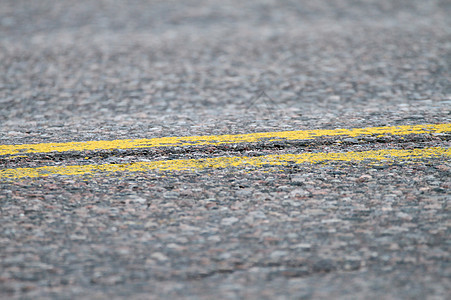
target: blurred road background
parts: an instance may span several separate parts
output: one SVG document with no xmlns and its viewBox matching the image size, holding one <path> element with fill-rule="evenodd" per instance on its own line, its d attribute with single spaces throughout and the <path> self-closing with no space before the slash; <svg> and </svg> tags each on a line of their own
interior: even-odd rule
<svg viewBox="0 0 451 300">
<path fill-rule="evenodd" d="M 451 123 L 451 2 L 444 0 L 233 1 L 51 0 L 34 1 L 2 0 L 0 4 L 0 145 L 262 132 L 273 131 Z M 297 165 L 277 171 L 214 170 L 163 176 L 154 172 L 91 178 L 59 176 L 0 183 L 0 296 L 7 298 L 144 298 L 211 298 L 300 299 L 321 298 L 364 299 L 445 299 L 450 292 L 449 197 L 451 166 L 447 158 L 373 166 L 367 164 Z M 449 137 L 426 135 L 404 142 L 389 139 L 380 144 L 351 140 L 332 146 L 320 140 L 310 151 L 341 151 L 440 146 L 449 148 Z M 80 158 L 33 157 L 0 159 L 3 168 L 79 163 Z M 97 158 L 104 163 L 143 160 L 143 154 L 128 153 L 126 158 L 110 154 Z M 245 148 L 239 153 L 253 155 L 304 149 Z M 165 160 L 175 154 L 166 149 L 157 156 Z"/>
</svg>

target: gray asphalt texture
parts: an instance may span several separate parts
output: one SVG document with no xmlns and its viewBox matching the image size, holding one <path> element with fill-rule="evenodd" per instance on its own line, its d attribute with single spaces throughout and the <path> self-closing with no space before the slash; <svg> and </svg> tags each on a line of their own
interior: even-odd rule
<svg viewBox="0 0 451 300">
<path fill-rule="evenodd" d="M 268 131 L 345 128 L 451 122 L 451 3 L 445 0 L 235 1 L 138 1 L 1 0 L 0 5 L 0 144 L 12 144 L 261 132 Z M 195 299 L 448 299 L 451 292 L 450 215 L 451 163 L 445 159 L 431 159 L 412 162 L 395 162 L 378 165 L 355 163 L 304 164 L 277 168 L 204 170 L 196 172 L 116 174 L 111 176 L 42 178 L 0 183 L 0 297 L 18 299 L 117 298 L 144 299 L 178 298 Z M 227 150 L 219 147 L 98 152 L 88 153 L 89 162 L 106 163 L 215 156 L 338 151 L 450 146 L 449 137 L 425 135 L 403 139 L 320 139 L 311 143 L 246 145 Z M 83 156 L 72 153 L 0 159 L 1 168 L 83 164 Z"/>
</svg>

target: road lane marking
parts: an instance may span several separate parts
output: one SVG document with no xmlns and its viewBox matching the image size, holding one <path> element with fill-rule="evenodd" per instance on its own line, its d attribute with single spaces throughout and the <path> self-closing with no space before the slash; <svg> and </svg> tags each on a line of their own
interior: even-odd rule
<svg viewBox="0 0 451 300">
<path fill-rule="evenodd" d="M 0 155 L 11 155 L 33 153 L 66 152 L 71 151 L 81 151 L 127 149 L 147 148 L 162 147 L 174 147 L 214 145 L 245 143 L 250 143 L 264 141 L 308 140 L 323 137 L 344 136 L 349 137 L 353 137 L 373 135 L 387 135 L 400 136 L 414 134 L 451 133 L 451 123 L 435 124 L 413 125 L 382 127 L 374 127 L 349 129 L 317 130 L 270 132 L 230 135 L 191 136 L 183 137 L 168 137 L 145 139 L 129 139 L 106 141 L 97 141 L 54 143 L 25 144 L 17 145 L 0 145 Z"/>
<path fill-rule="evenodd" d="M 205 169 L 214 169 L 234 167 L 236 168 L 245 167 L 254 167 L 258 168 L 276 166 L 284 166 L 292 164 L 331 162 L 357 162 L 366 160 L 371 161 L 415 160 L 420 159 L 445 157 L 446 158 L 451 158 L 451 148 L 434 147 L 420 149 L 404 150 L 389 149 L 385 150 L 377 150 L 357 152 L 313 153 L 269 155 L 254 157 L 239 156 L 231 157 L 219 157 L 200 159 L 186 159 L 166 160 L 146 162 L 139 162 L 123 164 L 80 165 L 64 166 L 48 166 L 32 168 L 20 168 L 0 170 L 0 179 L 12 179 L 45 177 L 53 175 L 90 175 L 99 173 L 132 172 L 161 171 L 193 171 Z"/>
</svg>

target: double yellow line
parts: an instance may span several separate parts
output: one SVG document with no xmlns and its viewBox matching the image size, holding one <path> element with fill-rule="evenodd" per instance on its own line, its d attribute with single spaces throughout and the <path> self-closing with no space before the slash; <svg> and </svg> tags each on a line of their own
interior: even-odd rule
<svg viewBox="0 0 451 300">
<path fill-rule="evenodd" d="M 403 136 L 413 134 L 429 134 L 446 133 L 451 132 L 451 124 L 426 124 L 424 125 L 414 125 L 387 127 L 377 127 L 346 129 L 322 130 L 311 130 L 293 131 L 271 132 L 231 135 L 188 136 L 186 137 L 167 137 L 147 139 L 127 139 L 107 141 L 90 141 L 82 142 L 50 143 L 11 145 L 0 145 L 0 156 L 5 155 L 12 155 L 34 153 L 65 152 L 72 151 L 112 150 L 117 149 L 129 149 L 163 147 L 170 147 L 203 146 L 207 145 L 214 146 L 227 144 L 248 143 L 253 143 L 265 141 L 282 141 L 305 140 L 313 139 L 323 137 L 331 137 L 344 136 L 348 137 L 369 136 L 373 135 L 380 136 L 388 135 L 397 136 Z"/>
<path fill-rule="evenodd" d="M 233 157 L 220 157 L 201 159 L 188 159 L 166 160 L 147 162 L 139 162 L 124 164 L 79 165 L 67 166 L 48 166 L 32 168 L 17 168 L 0 170 L 0 179 L 11 179 L 44 177 L 52 175 L 85 175 L 99 173 L 158 171 L 171 171 L 198 170 L 208 168 L 248 167 L 281 166 L 290 164 L 311 163 L 330 161 L 358 161 L 369 160 L 374 161 L 395 160 L 408 160 L 438 157 L 451 157 L 451 149 L 443 147 L 432 147 L 423 149 L 403 150 L 392 149 L 355 152 L 331 153 L 312 153 L 273 155 L 254 157 L 237 156 Z M 374 135 L 378 136 L 383 135 L 402 136 L 409 135 L 451 133 L 451 124 L 427 124 L 425 125 L 415 125 L 391 127 L 379 127 L 329 130 L 316 130 L 273 132 L 233 135 L 200 136 L 182 137 L 171 137 L 148 139 L 80 142 L 13 145 L 0 145 L 0 155 L 5 157 L 20 154 L 98 150 L 129 149 L 159 147 L 214 145 L 258 142 L 267 141 L 303 140 L 324 137 L 344 136 L 351 137 Z"/>
</svg>

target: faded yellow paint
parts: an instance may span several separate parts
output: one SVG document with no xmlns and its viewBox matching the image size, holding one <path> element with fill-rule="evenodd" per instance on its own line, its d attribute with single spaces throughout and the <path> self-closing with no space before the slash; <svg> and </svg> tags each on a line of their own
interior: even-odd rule
<svg viewBox="0 0 451 300">
<path fill-rule="evenodd" d="M 451 149 L 440 147 L 408 150 L 398 150 L 394 149 L 357 152 L 329 153 L 313 153 L 270 155 L 255 157 L 242 157 L 238 156 L 232 157 L 220 157 L 200 159 L 189 159 L 167 160 L 147 162 L 139 162 L 124 164 L 82 165 L 64 166 L 49 166 L 33 168 L 21 168 L 0 170 L 0 179 L 12 179 L 44 177 L 54 175 L 89 175 L 98 173 L 109 174 L 117 172 L 175 171 L 194 171 L 204 169 L 212 169 L 236 167 L 253 167 L 257 168 L 273 166 L 284 166 L 289 164 L 318 163 L 330 161 L 339 162 L 355 162 L 367 160 L 372 161 L 407 160 L 412 160 L 437 157 L 451 157 Z"/>
<path fill-rule="evenodd" d="M 353 137 L 373 135 L 381 136 L 386 135 L 393 135 L 400 136 L 412 134 L 437 133 L 447 133 L 451 132 L 451 124 L 425 124 L 423 125 L 412 125 L 388 127 L 376 127 L 345 129 L 323 130 L 311 130 L 293 131 L 271 132 L 231 135 L 192 136 L 182 137 L 168 137 L 145 139 L 129 139 L 106 141 L 97 141 L 54 143 L 26 144 L 16 145 L 0 145 L 0 155 L 10 155 L 32 153 L 43 153 L 56 152 L 79 151 L 102 150 L 147 148 L 160 147 L 170 147 L 177 146 L 181 147 L 193 145 L 197 146 L 208 145 L 234 144 L 239 143 L 250 143 L 264 141 L 306 140 L 321 137 L 325 137 L 342 136 Z"/>
</svg>

